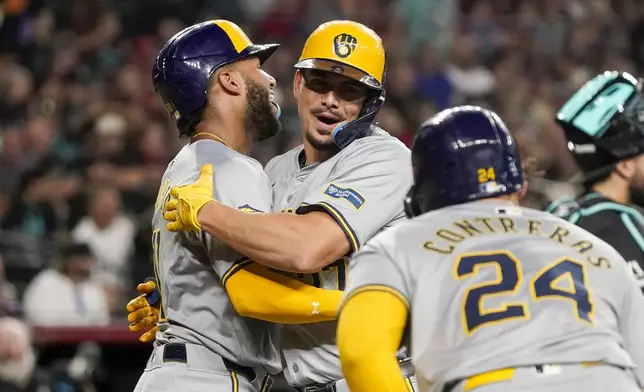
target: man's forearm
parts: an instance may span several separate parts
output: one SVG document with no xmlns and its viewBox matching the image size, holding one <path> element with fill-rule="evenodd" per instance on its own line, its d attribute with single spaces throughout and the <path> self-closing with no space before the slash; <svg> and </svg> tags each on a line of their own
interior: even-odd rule
<svg viewBox="0 0 644 392">
<path fill-rule="evenodd" d="M 224 282 L 226 290 L 236 311 L 241 315 L 281 324 L 298 324 L 311 323 L 335 320 L 343 292 L 338 290 L 327 290 L 310 286 L 277 273 L 269 271 L 267 267 L 255 263 L 251 263 L 235 273 Z"/>
<path fill-rule="evenodd" d="M 385 291 L 366 291 L 356 294 L 347 300 L 339 316 L 337 336 L 337 341 L 342 369 L 351 391 L 362 392 L 409 392 L 403 379 L 396 356 L 400 344 L 408 315 L 407 309 L 401 300 Z"/>
<path fill-rule="evenodd" d="M 283 213 L 252 214 L 243 212 L 216 202 L 206 203 L 199 211 L 198 220 L 204 231 L 257 262 L 273 268 L 291 272 L 314 272 L 314 270 L 308 271 L 303 266 L 312 265 L 305 260 L 312 258 L 328 258 L 328 263 L 332 262 L 336 256 L 332 253 L 325 255 L 325 250 L 312 245 L 309 237 L 311 232 L 315 231 L 315 220 L 307 219 L 306 215 L 301 216 Z"/>
</svg>

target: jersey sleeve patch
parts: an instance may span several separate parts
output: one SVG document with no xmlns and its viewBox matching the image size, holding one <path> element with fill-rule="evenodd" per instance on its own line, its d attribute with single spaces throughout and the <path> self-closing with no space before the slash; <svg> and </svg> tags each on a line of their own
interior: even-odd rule
<svg viewBox="0 0 644 392">
<path fill-rule="evenodd" d="M 366 201 L 366 200 L 360 193 L 353 189 L 349 188 L 344 188 L 337 185 L 332 183 L 327 186 L 323 194 L 336 199 L 344 199 L 353 205 L 353 208 L 360 209 Z"/>
<path fill-rule="evenodd" d="M 246 205 L 239 206 L 238 209 L 239 210 L 248 213 L 261 213 L 265 212 L 258 209 L 257 209 L 248 204 L 244 204 Z"/>
</svg>

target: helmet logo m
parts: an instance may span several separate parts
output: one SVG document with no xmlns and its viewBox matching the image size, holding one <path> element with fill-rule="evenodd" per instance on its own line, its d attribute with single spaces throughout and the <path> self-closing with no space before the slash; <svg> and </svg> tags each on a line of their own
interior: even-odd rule
<svg viewBox="0 0 644 392">
<path fill-rule="evenodd" d="M 357 45 L 357 40 L 354 36 L 344 33 L 334 36 L 334 52 L 337 56 L 341 58 L 345 58 L 349 56 L 355 49 Z"/>
</svg>

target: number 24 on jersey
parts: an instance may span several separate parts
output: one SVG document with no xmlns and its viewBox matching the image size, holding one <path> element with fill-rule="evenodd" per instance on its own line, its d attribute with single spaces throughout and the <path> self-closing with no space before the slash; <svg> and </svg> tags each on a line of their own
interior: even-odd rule
<svg viewBox="0 0 644 392">
<path fill-rule="evenodd" d="M 516 295 L 524 283 L 520 262 L 510 251 L 472 252 L 460 256 L 454 266 L 454 275 L 457 280 L 461 280 L 474 277 L 478 274 L 481 267 L 494 267 L 496 271 L 496 280 L 480 282 L 468 287 L 463 298 L 461 313 L 465 333 L 470 336 L 483 326 L 497 324 L 504 321 L 526 319 L 530 318 L 527 303 L 523 301 L 509 301 L 494 309 L 487 309 L 482 305 L 486 297 L 493 297 L 501 295 Z M 580 321 L 593 324 L 594 306 L 590 292 L 587 286 L 586 267 L 584 263 L 566 258 L 560 258 L 549 264 L 536 273 L 534 277 L 528 282 L 531 300 L 538 301 L 549 299 L 569 301 L 573 317 Z M 557 283 L 567 279 L 569 289 L 558 287 Z"/>
</svg>

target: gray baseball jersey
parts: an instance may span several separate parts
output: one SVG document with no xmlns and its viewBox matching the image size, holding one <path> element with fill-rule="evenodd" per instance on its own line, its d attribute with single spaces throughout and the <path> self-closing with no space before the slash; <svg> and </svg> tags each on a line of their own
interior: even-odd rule
<svg viewBox="0 0 644 392">
<path fill-rule="evenodd" d="M 354 251 L 379 231 L 404 218 L 403 199 L 412 182 L 410 151 L 403 143 L 381 130 L 374 130 L 374 134 L 357 140 L 325 162 L 305 166 L 305 157 L 301 146 L 271 160 L 265 168 L 273 187 L 274 211 L 284 211 L 302 214 L 316 210 L 325 211 L 337 221 L 344 231 Z M 341 379 L 342 375 L 335 338 L 336 321 L 301 325 L 287 325 L 283 327 L 282 352 L 287 364 L 284 374 L 289 384 L 296 386 L 326 383 Z M 316 274 L 297 274 L 301 281 L 323 288 L 345 290 L 347 258 L 332 263 Z"/>
<path fill-rule="evenodd" d="M 163 177 L 152 222 L 155 269 L 160 286 L 162 301 L 161 325 L 157 340 L 162 343 L 192 343 L 206 346 L 222 357 L 243 366 L 264 368 L 271 373 L 279 372 L 282 366 L 279 354 L 278 325 L 239 316 L 233 307 L 225 290 L 224 283 L 237 269 L 236 265 L 247 258 L 206 234 L 199 235 L 185 232 L 175 233 L 166 230 L 167 221 L 163 217 L 163 204 L 168 199 L 170 187 L 185 185 L 193 182 L 198 178 L 201 165 L 212 163 L 216 199 L 226 205 L 248 211 L 271 211 L 271 191 L 269 182 L 259 162 L 230 149 L 220 143 L 209 140 L 201 140 L 184 147 L 170 163 Z"/>
<path fill-rule="evenodd" d="M 625 269 L 625 262 L 615 250 L 599 238 L 568 222 L 541 211 L 516 207 L 496 201 L 480 201 L 446 208 L 420 216 L 383 233 L 370 241 L 352 260 L 346 296 L 359 287 L 372 285 L 387 286 L 400 294 L 408 304 L 411 316 L 411 354 L 421 390 L 439 391 L 444 383 L 493 370 L 527 365 L 573 363 L 600 361 L 626 368 L 638 367 L 639 378 L 644 381 L 644 299 L 633 278 Z"/>
</svg>

